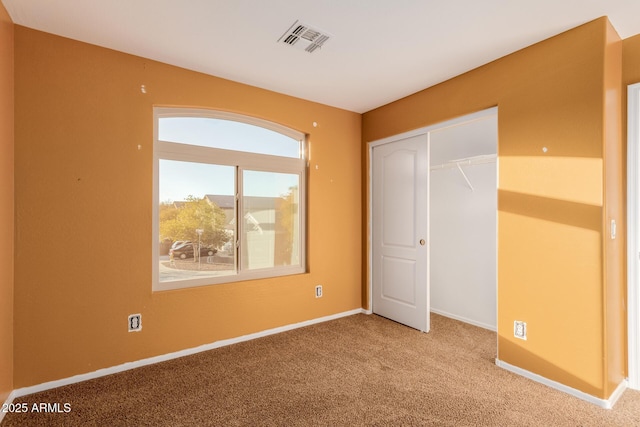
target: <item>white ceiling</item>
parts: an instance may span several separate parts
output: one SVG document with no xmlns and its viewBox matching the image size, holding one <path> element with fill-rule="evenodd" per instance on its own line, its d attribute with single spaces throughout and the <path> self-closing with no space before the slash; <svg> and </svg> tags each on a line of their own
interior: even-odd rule
<svg viewBox="0 0 640 427">
<path fill-rule="evenodd" d="M 16 24 L 113 49 L 356 112 L 365 112 L 460 74 L 534 43 L 599 17 L 607 15 L 622 38 L 640 33 L 640 0 L 310 0 L 1 0 Z M 331 39 L 319 50 L 311 54 L 276 42 L 296 20 L 331 34 Z"/>
</svg>

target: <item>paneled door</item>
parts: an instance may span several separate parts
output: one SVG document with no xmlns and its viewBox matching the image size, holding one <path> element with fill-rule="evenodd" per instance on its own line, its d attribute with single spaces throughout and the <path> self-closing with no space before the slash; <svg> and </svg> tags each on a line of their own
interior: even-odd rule
<svg viewBox="0 0 640 427">
<path fill-rule="evenodd" d="M 429 171 L 428 148 L 428 133 L 373 146 L 372 152 L 372 306 L 373 312 L 387 318 L 425 332 L 429 331 L 428 246 L 428 181 Z"/>
</svg>

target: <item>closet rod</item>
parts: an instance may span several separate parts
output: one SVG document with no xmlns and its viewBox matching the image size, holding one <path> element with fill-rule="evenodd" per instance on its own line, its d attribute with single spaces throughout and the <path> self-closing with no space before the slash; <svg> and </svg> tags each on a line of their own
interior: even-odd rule
<svg viewBox="0 0 640 427">
<path fill-rule="evenodd" d="M 460 168 L 458 166 L 479 164 L 492 163 L 496 161 L 498 155 L 493 154 L 489 155 L 482 155 L 471 157 L 464 158 L 453 160 L 448 161 L 439 165 L 434 165 L 430 167 L 430 170 L 442 169 L 453 168 Z"/>
</svg>

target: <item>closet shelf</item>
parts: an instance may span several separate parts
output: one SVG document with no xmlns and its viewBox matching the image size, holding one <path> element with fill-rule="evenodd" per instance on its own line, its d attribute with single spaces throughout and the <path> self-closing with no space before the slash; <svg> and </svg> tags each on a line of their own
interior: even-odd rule
<svg viewBox="0 0 640 427">
<path fill-rule="evenodd" d="M 434 165 L 430 167 L 430 170 L 446 169 L 453 168 L 457 168 L 462 175 L 470 189 L 474 192 L 474 189 L 470 181 L 467 176 L 464 172 L 461 166 L 466 165 L 471 165 L 491 163 L 495 163 L 498 155 L 492 154 L 490 155 L 482 155 L 453 160 L 443 163 L 439 165 Z"/>
<path fill-rule="evenodd" d="M 492 163 L 496 161 L 498 155 L 492 154 L 488 155 L 481 155 L 453 160 L 448 161 L 443 163 L 439 165 L 431 165 L 430 170 L 442 169 L 455 168 L 459 166 L 479 164 Z"/>
</svg>

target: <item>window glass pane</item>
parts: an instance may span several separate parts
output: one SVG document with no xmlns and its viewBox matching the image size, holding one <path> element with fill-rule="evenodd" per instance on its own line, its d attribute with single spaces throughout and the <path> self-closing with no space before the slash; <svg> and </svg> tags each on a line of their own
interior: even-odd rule
<svg viewBox="0 0 640 427">
<path fill-rule="evenodd" d="M 164 282 L 236 274 L 235 227 L 235 167 L 159 159 L 159 242 L 160 246 L 158 265 L 160 282 Z"/>
<path fill-rule="evenodd" d="M 159 140 L 201 146 L 293 158 L 301 158 L 301 142 L 297 140 L 274 131 L 257 126 L 235 121 L 210 118 L 206 117 L 165 117 L 159 118 L 158 133 Z"/>
<path fill-rule="evenodd" d="M 242 239 L 242 267 L 249 270 L 294 265 L 300 265 L 299 230 L 299 196 L 300 176 L 295 174 L 253 171 L 245 170 L 242 175 L 243 183 L 243 210 L 242 214 L 244 229 Z"/>
<path fill-rule="evenodd" d="M 304 134 L 274 123 L 250 117 L 212 110 L 154 108 L 156 138 L 154 142 L 155 174 L 155 197 L 159 202 L 154 211 L 153 290 L 164 290 L 294 274 L 305 272 L 305 242 L 300 240 L 304 234 L 304 176 L 305 172 Z"/>
</svg>

